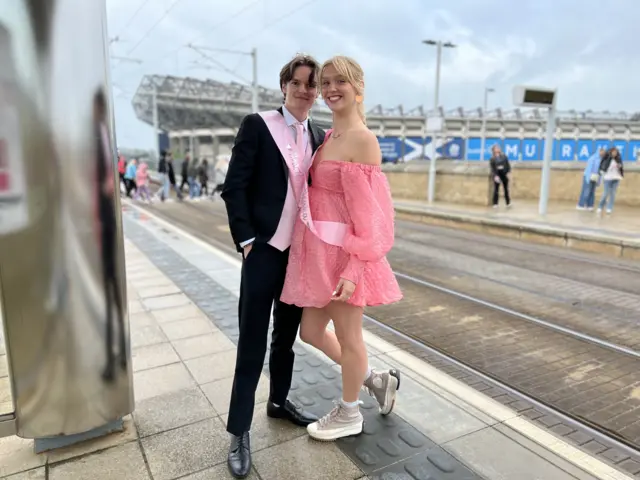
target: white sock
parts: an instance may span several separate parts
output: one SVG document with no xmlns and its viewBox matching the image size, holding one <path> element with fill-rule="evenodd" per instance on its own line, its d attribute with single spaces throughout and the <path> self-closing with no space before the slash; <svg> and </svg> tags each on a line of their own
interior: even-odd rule
<svg viewBox="0 0 640 480">
<path fill-rule="evenodd" d="M 347 402 L 342 399 L 341 402 L 342 406 L 349 409 L 352 409 L 358 406 L 359 405 L 359 401 L 351 402 Z"/>
</svg>

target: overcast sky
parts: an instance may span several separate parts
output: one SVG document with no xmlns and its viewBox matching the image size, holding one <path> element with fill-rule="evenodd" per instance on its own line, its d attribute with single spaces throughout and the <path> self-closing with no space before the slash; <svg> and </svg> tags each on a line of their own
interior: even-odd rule
<svg viewBox="0 0 640 480">
<path fill-rule="evenodd" d="M 185 46 L 189 42 L 199 46 L 247 51 L 257 46 L 259 84 L 277 89 L 279 68 L 298 51 L 311 53 L 321 61 L 338 53 L 352 55 L 364 67 L 366 86 L 365 102 L 369 109 L 379 103 L 388 108 L 402 104 L 408 110 L 422 104 L 432 107 L 435 72 L 435 48 L 421 44 L 422 39 L 438 39 L 455 43 L 457 48 L 443 50 L 440 103 L 446 110 L 461 106 L 468 109 L 480 106 L 485 85 L 497 89 L 490 99 L 490 107 L 512 108 L 511 89 L 514 84 L 523 83 L 559 88 L 559 109 L 640 111 L 638 80 L 640 76 L 640 55 L 637 50 L 640 1 L 633 0 L 427 0 L 233 0 L 107 0 L 110 36 L 119 38 L 112 46 L 112 55 L 143 60 L 142 64 L 111 60 L 119 146 L 151 148 L 153 142 L 152 129 L 136 119 L 130 100 L 144 74 L 155 74 L 212 78 L 220 81 L 239 80 L 225 71 L 197 66 L 213 64 Z M 229 54 L 211 53 L 222 64 L 241 78 L 251 79 L 250 57 Z"/>
</svg>

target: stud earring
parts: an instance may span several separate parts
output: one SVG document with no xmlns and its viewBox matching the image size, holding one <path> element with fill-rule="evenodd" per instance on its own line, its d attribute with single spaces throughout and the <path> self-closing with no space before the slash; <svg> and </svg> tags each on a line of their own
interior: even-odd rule
<svg viewBox="0 0 640 480">
<path fill-rule="evenodd" d="M 358 103 L 362 103 L 363 99 L 363 96 L 361 95 L 357 95 L 355 98 L 356 102 Z"/>
</svg>

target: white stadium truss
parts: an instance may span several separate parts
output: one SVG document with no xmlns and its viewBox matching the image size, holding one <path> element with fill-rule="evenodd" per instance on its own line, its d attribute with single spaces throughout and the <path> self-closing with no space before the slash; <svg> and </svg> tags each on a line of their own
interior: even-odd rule
<svg viewBox="0 0 640 480">
<path fill-rule="evenodd" d="M 153 126 L 153 92 L 155 87 L 157 95 L 159 129 L 170 132 L 198 129 L 237 128 L 242 118 L 251 111 L 252 93 L 251 87 L 234 82 L 224 83 L 212 79 L 206 80 L 170 76 L 148 75 L 143 77 L 132 101 L 137 118 Z M 600 135 L 628 140 L 640 138 L 640 119 L 638 114 L 583 111 L 558 112 L 557 133 L 560 137 L 588 138 Z M 387 108 L 377 105 L 367 112 L 367 122 L 370 128 L 380 136 L 420 136 L 424 134 L 425 113 L 422 105 L 407 111 L 401 107 Z M 518 109 L 508 110 L 496 109 L 487 113 L 486 126 L 487 135 L 513 137 L 530 134 L 542 135 L 545 128 L 545 112 L 534 109 L 522 110 Z M 445 135 L 466 137 L 480 133 L 482 120 L 482 109 L 465 110 L 461 107 L 446 111 L 441 108 L 438 114 L 445 119 Z M 259 105 L 261 110 L 277 108 L 282 102 L 282 94 L 278 90 L 259 87 Z M 327 127 L 330 122 L 330 113 L 320 100 L 312 110 L 312 118 L 322 126 Z M 436 112 L 428 111 L 430 117 Z"/>
</svg>

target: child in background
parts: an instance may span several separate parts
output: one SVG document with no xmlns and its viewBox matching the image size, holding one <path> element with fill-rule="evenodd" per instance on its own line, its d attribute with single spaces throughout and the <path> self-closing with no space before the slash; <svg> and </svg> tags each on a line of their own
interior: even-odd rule
<svg viewBox="0 0 640 480">
<path fill-rule="evenodd" d="M 141 162 L 137 170 L 136 175 L 137 192 L 136 193 L 136 200 L 141 198 L 151 203 L 151 197 L 149 189 L 149 181 L 148 166 L 146 162 Z"/>
</svg>

